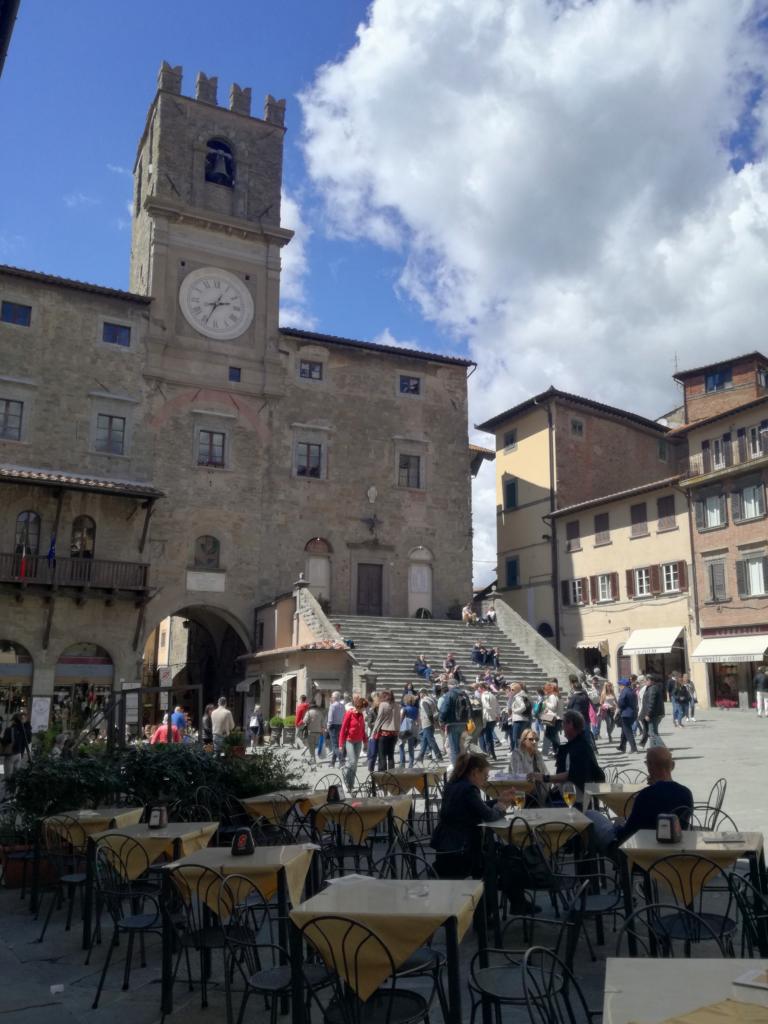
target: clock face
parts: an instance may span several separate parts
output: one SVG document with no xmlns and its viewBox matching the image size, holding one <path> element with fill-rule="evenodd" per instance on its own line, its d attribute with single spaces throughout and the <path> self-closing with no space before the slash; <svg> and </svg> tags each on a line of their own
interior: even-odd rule
<svg viewBox="0 0 768 1024">
<path fill-rule="evenodd" d="M 180 307 L 186 319 L 195 330 L 212 339 L 227 340 L 236 338 L 248 328 L 253 317 L 253 302 L 249 290 L 239 278 L 226 271 L 209 267 L 192 271 L 182 282 L 179 297 Z"/>
</svg>

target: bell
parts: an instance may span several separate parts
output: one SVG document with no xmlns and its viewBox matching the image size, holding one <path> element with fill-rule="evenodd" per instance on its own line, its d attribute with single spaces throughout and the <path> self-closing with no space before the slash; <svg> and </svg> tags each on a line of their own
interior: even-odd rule
<svg viewBox="0 0 768 1024">
<path fill-rule="evenodd" d="M 223 153 L 217 152 L 214 158 L 213 164 L 207 175 L 208 180 L 215 183 L 224 184 L 230 184 L 231 178 L 226 158 Z"/>
</svg>

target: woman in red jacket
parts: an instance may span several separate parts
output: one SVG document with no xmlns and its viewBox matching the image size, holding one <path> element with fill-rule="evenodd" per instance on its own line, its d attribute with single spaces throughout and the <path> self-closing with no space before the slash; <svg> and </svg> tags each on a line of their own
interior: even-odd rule
<svg viewBox="0 0 768 1024">
<path fill-rule="evenodd" d="M 366 741 L 365 717 L 364 712 L 367 707 L 367 702 L 359 694 L 355 694 L 352 699 L 353 707 L 346 712 L 342 721 L 339 737 L 339 748 L 343 756 L 346 749 L 346 761 L 345 782 L 348 792 L 352 792 L 356 782 L 356 770 L 361 750 Z"/>
</svg>

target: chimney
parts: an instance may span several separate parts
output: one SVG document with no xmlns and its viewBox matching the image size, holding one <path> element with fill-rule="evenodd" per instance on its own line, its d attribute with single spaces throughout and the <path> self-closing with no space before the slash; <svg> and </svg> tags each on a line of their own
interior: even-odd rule
<svg viewBox="0 0 768 1024">
<path fill-rule="evenodd" d="M 238 84 L 234 83 L 231 87 L 230 91 L 229 108 L 232 111 L 250 116 L 251 110 L 251 88 L 241 88 Z"/>
<path fill-rule="evenodd" d="M 157 89 L 180 95 L 181 93 L 182 77 L 183 69 L 181 65 L 173 67 L 169 65 L 167 61 L 163 61 L 159 70 L 157 80 Z"/>
<path fill-rule="evenodd" d="M 285 99 L 276 100 L 271 94 L 268 94 L 265 100 L 264 109 L 264 120 L 273 124 L 284 127 L 286 102 Z"/>
<path fill-rule="evenodd" d="M 198 72 L 196 79 L 196 83 L 195 100 L 213 105 L 217 105 L 217 96 L 218 78 L 214 76 L 209 77 L 202 72 Z"/>
</svg>

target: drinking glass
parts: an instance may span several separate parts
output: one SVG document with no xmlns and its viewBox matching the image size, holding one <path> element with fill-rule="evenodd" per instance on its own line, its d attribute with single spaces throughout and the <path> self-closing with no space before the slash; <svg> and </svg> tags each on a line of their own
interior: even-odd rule
<svg viewBox="0 0 768 1024">
<path fill-rule="evenodd" d="M 562 788 L 563 797 L 567 807 L 572 808 L 576 801 L 576 789 L 573 783 L 565 783 Z"/>
<path fill-rule="evenodd" d="M 514 791 L 514 799 L 515 807 L 519 810 L 523 810 L 525 806 L 526 796 L 524 792 L 520 791 Z"/>
</svg>

